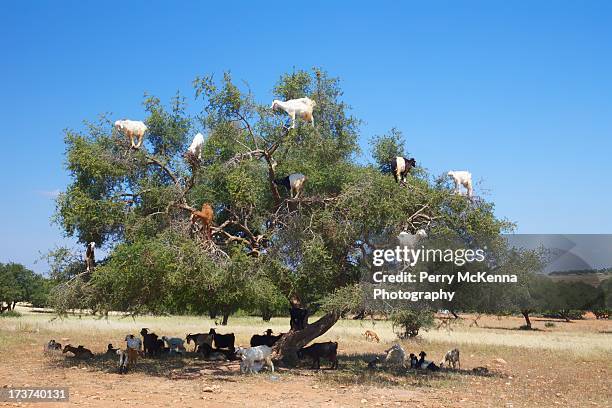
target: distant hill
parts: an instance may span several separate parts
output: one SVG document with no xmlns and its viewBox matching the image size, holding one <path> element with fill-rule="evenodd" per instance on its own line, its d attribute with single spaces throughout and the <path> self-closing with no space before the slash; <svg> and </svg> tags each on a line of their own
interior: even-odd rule
<svg viewBox="0 0 612 408">
<path fill-rule="evenodd" d="M 564 271 L 557 271 L 549 273 L 550 278 L 555 281 L 568 282 L 582 282 L 590 285 L 596 287 L 600 285 L 602 281 L 612 278 L 612 268 L 605 269 L 601 269 L 597 270 L 593 269 L 576 270 Z"/>
</svg>

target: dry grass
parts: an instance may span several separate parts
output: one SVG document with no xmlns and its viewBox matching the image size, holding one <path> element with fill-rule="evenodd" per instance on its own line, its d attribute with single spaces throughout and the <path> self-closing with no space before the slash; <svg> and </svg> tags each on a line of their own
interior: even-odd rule
<svg viewBox="0 0 612 408">
<path fill-rule="evenodd" d="M 164 406 L 182 403 L 186 406 L 200 406 L 203 398 L 211 406 L 267 406 L 276 405 L 303 406 L 289 396 L 297 395 L 316 406 L 326 405 L 330 400 L 346 406 L 359 405 L 361 400 L 375 401 L 382 405 L 394 405 L 403 401 L 418 401 L 424 406 L 504 406 L 510 402 L 515 406 L 546 406 L 571 405 L 573 395 L 586 395 L 584 402 L 592 406 L 606 406 L 612 397 L 608 379 L 612 359 L 611 322 L 590 320 L 567 323 L 555 320 L 555 328 L 545 328 L 546 319 L 533 319 L 535 331 L 517 330 L 523 320 L 513 317 L 498 319 L 487 315 L 478 321 L 480 327 L 471 327 L 471 315 L 454 322 L 449 330 L 431 330 L 412 340 L 401 342 L 408 353 L 426 350 L 432 360 L 439 361 L 448 348 L 460 347 L 463 369 L 431 373 L 384 366 L 375 370 L 367 369 L 367 362 L 397 341 L 389 322 L 342 320 L 317 341 L 339 341 L 340 371 L 327 370 L 328 362 L 322 362 L 323 371 L 314 371 L 305 366 L 299 369 L 281 369 L 277 373 L 246 377 L 239 374 L 237 363 L 214 363 L 203 361 L 192 354 L 181 357 L 141 360 L 137 370 L 125 378 L 115 374 L 115 360 L 102 356 L 107 344 L 122 345 L 126 333 L 139 333 L 141 327 L 148 327 L 158 334 L 182 337 L 191 332 L 207 332 L 215 323 L 210 319 L 190 316 L 142 317 L 137 318 L 113 316 L 103 320 L 87 316 L 55 319 L 50 314 L 35 314 L 22 309 L 23 317 L 0 319 L 0 371 L 12 370 L 11 383 L 22 385 L 54 385 L 59 381 L 68 385 L 76 392 L 74 399 L 78 404 L 106 406 L 124 401 Z M 231 317 L 227 327 L 216 327 L 219 332 L 236 333 L 237 344 L 246 345 L 252 335 L 270 328 L 279 333 L 288 330 L 288 318 L 274 319 L 267 323 L 255 318 Z M 83 362 L 59 354 L 43 355 L 42 345 L 51 338 L 64 343 L 81 344 L 99 354 L 93 361 Z M 362 334 L 367 329 L 374 330 L 381 338 L 381 343 L 367 342 Z M 491 375 L 476 376 L 470 369 L 477 366 L 489 367 Z M 213 385 L 229 392 L 210 394 L 201 390 Z M 259 395 L 259 400 L 245 399 L 244 386 L 251 394 Z M 169 380 L 176 374 L 193 380 L 180 382 Z M 507 364 L 495 364 L 497 357 L 506 360 Z"/>
</svg>

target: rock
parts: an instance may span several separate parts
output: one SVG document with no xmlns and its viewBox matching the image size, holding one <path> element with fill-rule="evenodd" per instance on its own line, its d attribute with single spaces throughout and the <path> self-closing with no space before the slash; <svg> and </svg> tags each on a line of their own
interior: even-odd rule
<svg viewBox="0 0 612 408">
<path fill-rule="evenodd" d="M 497 364 L 506 365 L 507 363 L 504 359 L 500 358 L 497 358 L 492 361 Z"/>
</svg>

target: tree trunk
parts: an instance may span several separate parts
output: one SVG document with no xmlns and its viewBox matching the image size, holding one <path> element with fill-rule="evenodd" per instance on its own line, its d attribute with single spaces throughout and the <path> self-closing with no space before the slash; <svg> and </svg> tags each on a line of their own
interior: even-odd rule
<svg viewBox="0 0 612 408">
<path fill-rule="evenodd" d="M 224 314 L 222 320 L 221 324 L 222 326 L 226 326 L 228 321 L 229 315 L 230 314 Z"/>
<path fill-rule="evenodd" d="M 216 320 L 217 316 L 217 311 L 211 310 L 210 312 L 209 310 L 209 315 L 210 319 L 215 320 Z"/>
<path fill-rule="evenodd" d="M 280 338 L 275 344 L 273 348 L 274 360 L 280 360 L 288 366 L 292 366 L 296 365 L 298 360 L 297 355 L 297 351 L 306 345 L 314 339 L 324 334 L 340 319 L 340 312 L 333 311 L 328 313 L 315 322 L 307 325 L 303 330 L 295 331 L 291 330 Z"/>
<path fill-rule="evenodd" d="M 450 313 L 455 317 L 453 318 L 458 319 L 460 318 L 458 314 L 455 311 L 451 310 Z"/>
<path fill-rule="evenodd" d="M 522 314 L 525 319 L 526 323 L 526 327 L 529 329 L 533 328 L 532 327 L 531 322 L 529 316 L 530 311 L 528 310 L 524 310 L 520 312 L 522 313 Z"/>
</svg>

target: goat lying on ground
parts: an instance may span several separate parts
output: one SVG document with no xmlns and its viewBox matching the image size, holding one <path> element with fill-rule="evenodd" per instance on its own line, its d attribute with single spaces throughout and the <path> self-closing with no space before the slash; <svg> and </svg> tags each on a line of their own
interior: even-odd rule
<svg viewBox="0 0 612 408">
<path fill-rule="evenodd" d="M 81 345 L 77 346 L 79 347 L 74 347 L 69 344 L 65 346 L 62 352 L 64 353 L 69 352 L 73 353 L 76 358 L 80 358 L 85 359 L 94 357 L 94 355 L 89 349 L 85 348 Z"/>
<path fill-rule="evenodd" d="M 129 138 L 131 143 L 131 147 L 137 149 L 141 147 L 143 141 L 144 135 L 147 130 L 147 126 L 141 121 L 125 120 L 117 120 L 114 124 L 115 128 Z M 133 143 L 135 138 L 137 138 L 137 143 Z"/>
<path fill-rule="evenodd" d="M 220 334 L 216 333 L 215 329 L 211 328 L 208 335 L 212 335 L 214 343 L 216 349 L 220 349 L 225 348 L 230 350 L 234 350 L 235 336 L 233 333 L 225 334 Z"/>
<path fill-rule="evenodd" d="M 292 123 L 290 130 L 296 127 L 296 116 L 310 123 L 314 128 L 314 123 L 313 110 L 316 105 L 315 101 L 307 97 L 284 101 L 274 100 L 271 106 L 271 110 L 282 109 L 287 113 L 291 119 Z"/>
<path fill-rule="evenodd" d="M 472 177 L 471 173 L 467 171 L 449 171 L 446 176 L 452 177 L 455 187 L 454 192 L 460 194 L 459 187 L 461 184 L 467 190 L 467 194 L 468 198 L 472 198 L 473 194 Z"/>
<path fill-rule="evenodd" d="M 293 173 L 288 176 L 274 180 L 274 183 L 280 186 L 284 186 L 286 189 L 290 191 L 290 195 L 292 199 L 299 197 L 303 190 L 307 177 L 300 173 Z"/>
<path fill-rule="evenodd" d="M 193 211 L 190 217 L 192 225 L 197 223 L 198 221 L 202 224 L 202 229 L 205 235 L 209 240 L 212 239 L 212 234 L 211 229 L 214 216 L 214 212 L 211 205 L 207 203 L 203 203 L 201 211 Z"/>
<path fill-rule="evenodd" d="M 450 350 L 445 354 L 444 358 L 440 363 L 440 367 L 443 367 L 444 363 L 448 364 L 448 368 L 452 366 L 453 369 L 455 369 L 457 364 L 459 369 L 460 369 L 460 354 L 459 349 L 455 348 L 451 350 Z"/>
<path fill-rule="evenodd" d="M 404 366 L 405 362 L 405 353 L 404 349 L 400 345 L 396 343 L 390 348 L 384 351 L 388 354 L 386 354 L 385 361 L 387 364 Z"/>
<path fill-rule="evenodd" d="M 370 330 L 366 330 L 363 334 L 368 341 L 373 341 L 380 342 L 380 340 L 378 336 L 375 332 Z"/>
<path fill-rule="evenodd" d="M 424 369 L 428 369 L 434 371 L 440 370 L 439 369 L 439 367 L 435 365 L 435 363 L 425 360 L 426 354 L 423 350 L 419 354 L 420 359 L 418 360 L 417 364 L 417 368 Z"/>
<path fill-rule="evenodd" d="M 412 168 L 416 167 L 416 162 L 414 158 L 410 158 L 410 159 L 398 156 L 391 160 L 390 166 L 396 182 L 401 184 L 405 184 L 407 175 Z"/>
<path fill-rule="evenodd" d="M 264 345 L 247 348 L 236 347 L 235 355 L 242 359 L 240 366 L 241 372 L 244 373 L 254 373 L 260 370 L 264 365 L 270 368 L 273 373 L 274 371 L 274 366 L 271 358 L 272 348 Z M 265 364 L 255 364 L 258 362 L 262 362 Z"/>
<path fill-rule="evenodd" d="M 410 368 L 415 369 L 419 368 L 418 367 L 418 360 L 417 356 L 413 353 L 410 353 L 409 357 L 410 361 Z"/>
<path fill-rule="evenodd" d="M 212 351 L 214 336 L 211 334 L 197 333 L 195 334 L 187 334 L 186 336 L 187 344 L 190 344 L 193 340 L 194 344 L 194 351 L 197 351 L 198 347 L 205 345 L 205 344 L 209 346 Z"/>
<path fill-rule="evenodd" d="M 337 353 L 338 343 L 336 342 L 326 342 L 324 343 L 316 343 L 310 346 L 300 349 L 297 354 L 299 359 L 303 359 L 304 357 L 308 357 L 312 359 L 313 363 L 313 369 L 320 369 L 320 358 L 325 358 L 331 362 L 331 369 L 338 369 Z"/>
<path fill-rule="evenodd" d="M 45 346 L 45 351 L 57 350 L 61 350 L 62 349 L 62 345 L 54 340 L 52 338 Z"/>
</svg>

